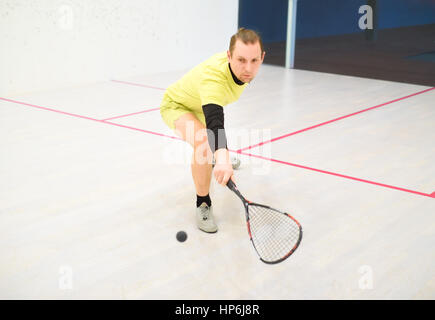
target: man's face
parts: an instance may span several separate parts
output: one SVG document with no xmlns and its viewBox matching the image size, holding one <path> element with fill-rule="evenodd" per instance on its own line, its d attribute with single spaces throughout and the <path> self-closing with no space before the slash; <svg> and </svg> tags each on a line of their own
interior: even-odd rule
<svg viewBox="0 0 435 320">
<path fill-rule="evenodd" d="M 265 52 L 262 53 L 259 42 L 252 44 L 251 43 L 245 44 L 242 40 L 237 40 L 234 47 L 232 55 L 231 55 L 230 51 L 227 51 L 228 59 L 231 65 L 231 68 L 236 77 L 244 83 L 248 83 L 252 81 L 256 75 L 264 59 Z"/>
</svg>

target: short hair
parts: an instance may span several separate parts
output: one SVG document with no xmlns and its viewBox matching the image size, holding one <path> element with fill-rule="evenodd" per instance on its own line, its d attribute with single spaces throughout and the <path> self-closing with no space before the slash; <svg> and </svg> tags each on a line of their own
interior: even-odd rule
<svg viewBox="0 0 435 320">
<path fill-rule="evenodd" d="M 231 37 L 229 49 L 229 50 L 232 55 L 237 40 L 241 40 L 243 43 L 248 44 L 248 43 L 252 44 L 259 43 L 261 50 L 262 54 L 264 51 L 262 40 L 259 34 L 255 31 L 250 29 L 246 29 L 242 27 L 238 29 L 237 33 L 236 33 Z"/>
</svg>

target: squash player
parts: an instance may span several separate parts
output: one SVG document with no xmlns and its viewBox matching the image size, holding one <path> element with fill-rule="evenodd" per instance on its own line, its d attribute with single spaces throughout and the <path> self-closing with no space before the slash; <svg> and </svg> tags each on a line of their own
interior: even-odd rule
<svg viewBox="0 0 435 320">
<path fill-rule="evenodd" d="M 191 164 L 191 169 L 197 197 L 196 204 L 196 219 L 198 227 L 203 231 L 210 233 L 215 233 L 218 229 L 213 216 L 213 210 L 209 193 L 212 171 L 217 182 L 225 186 L 228 180 L 233 178 L 233 169 L 227 147 L 227 143 L 224 125 L 224 114 L 223 107 L 238 100 L 245 88 L 255 77 L 264 59 L 265 54 L 260 36 L 253 30 L 241 28 L 231 37 L 228 51 L 215 54 L 192 69 L 179 80 L 167 88 L 162 101 L 160 110 L 163 121 L 179 136 L 192 146 L 194 150 Z"/>
</svg>

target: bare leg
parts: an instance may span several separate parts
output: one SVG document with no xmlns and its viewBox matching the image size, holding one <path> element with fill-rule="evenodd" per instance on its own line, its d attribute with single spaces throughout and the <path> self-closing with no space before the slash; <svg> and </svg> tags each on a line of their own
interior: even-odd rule
<svg viewBox="0 0 435 320">
<path fill-rule="evenodd" d="M 201 196 L 205 196 L 209 193 L 212 171 L 212 152 L 208 144 L 206 128 L 193 114 L 189 113 L 183 115 L 175 121 L 175 133 L 192 146 L 194 150 L 192 157 L 191 169 L 197 195 Z"/>
</svg>

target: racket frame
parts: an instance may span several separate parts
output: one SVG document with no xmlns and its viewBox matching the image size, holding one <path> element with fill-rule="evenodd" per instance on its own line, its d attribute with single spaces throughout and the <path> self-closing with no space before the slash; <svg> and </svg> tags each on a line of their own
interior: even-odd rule
<svg viewBox="0 0 435 320">
<path fill-rule="evenodd" d="M 266 205 L 261 204 L 249 201 L 241 194 L 234 182 L 230 179 L 227 183 L 227 187 L 237 195 L 241 200 L 244 206 L 248 232 L 251 242 L 255 250 L 261 261 L 267 264 L 275 264 L 283 261 L 293 254 L 293 253 L 298 247 L 302 239 L 302 227 L 300 223 L 296 219 L 290 215 L 286 213 Z M 299 235 L 298 239 L 292 249 L 284 256 L 277 260 L 271 261 L 264 260 L 259 254 L 257 249 L 253 240 L 250 226 L 249 207 L 250 205 L 263 207 L 263 208 L 272 210 L 280 214 L 282 214 L 293 220 L 297 225 L 299 229 Z"/>
</svg>

